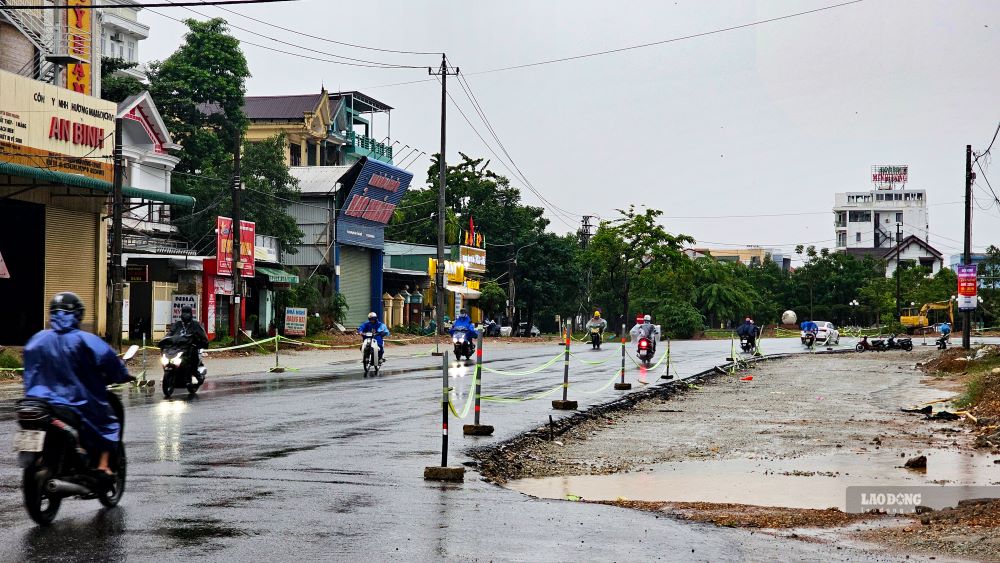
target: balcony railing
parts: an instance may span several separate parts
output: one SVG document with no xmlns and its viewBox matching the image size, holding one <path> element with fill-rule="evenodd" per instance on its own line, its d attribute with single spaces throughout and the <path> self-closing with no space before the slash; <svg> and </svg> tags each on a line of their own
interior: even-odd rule
<svg viewBox="0 0 1000 563">
<path fill-rule="evenodd" d="M 847 225 L 846 220 L 835 220 L 834 224 L 835 228 L 846 228 Z"/>
<path fill-rule="evenodd" d="M 393 156 L 393 149 L 391 145 L 384 144 L 364 135 L 357 135 L 354 131 L 350 131 L 347 135 L 348 144 L 355 148 L 355 152 L 367 152 L 366 156 L 371 156 L 379 160 L 387 161 L 391 161 Z"/>
</svg>

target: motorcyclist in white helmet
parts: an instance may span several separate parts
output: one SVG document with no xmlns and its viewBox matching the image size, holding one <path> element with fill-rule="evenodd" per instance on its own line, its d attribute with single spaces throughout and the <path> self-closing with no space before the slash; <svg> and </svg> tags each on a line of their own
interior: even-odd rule
<svg viewBox="0 0 1000 563">
<path fill-rule="evenodd" d="M 630 330 L 630 334 L 633 340 L 643 337 L 647 338 L 650 342 L 652 348 L 652 352 L 655 353 L 656 348 L 656 344 L 659 339 L 659 326 L 651 324 L 651 316 L 647 314 L 643 316 L 643 323 L 638 323 Z"/>
</svg>

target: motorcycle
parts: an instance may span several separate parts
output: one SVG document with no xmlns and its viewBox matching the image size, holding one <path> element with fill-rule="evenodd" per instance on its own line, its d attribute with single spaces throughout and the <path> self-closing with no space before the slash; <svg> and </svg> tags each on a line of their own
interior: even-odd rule
<svg viewBox="0 0 1000 563">
<path fill-rule="evenodd" d="M 941 335 L 936 341 L 937 348 L 940 350 L 944 350 L 948 348 L 949 335 Z"/>
<path fill-rule="evenodd" d="M 600 327 L 590 327 L 590 336 L 591 340 L 592 348 L 596 350 L 600 349 L 602 341 L 602 336 Z"/>
<path fill-rule="evenodd" d="M 17 402 L 16 417 L 20 427 L 15 436 L 15 449 L 18 453 L 18 464 L 23 469 L 22 484 L 25 508 L 34 522 L 43 526 L 51 525 L 64 498 L 77 497 L 85 500 L 96 499 L 105 507 L 115 507 L 121 499 L 125 488 L 127 462 L 123 438 L 125 417 L 122 402 L 116 394 L 108 393 L 108 401 L 121 427 L 118 448 L 110 454 L 109 465 L 115 472 L 110 481 L 96 470 L 98 460 L 81 448 L 79 440 L 80 417 L 75 411 L 65 406 L 52 404 L 44 400 L 25 398 Z M 123 356 L 124 361 L 132 358 L 140 348 L 133 344 Z"/>
<path fill-rule="evenodd" d="M 887 351 L 888 347 L 884 339 L 875 339 L 871 341 L 871 348 L 876 351 Z"/>
<path fill-rule="evenodd" d="M 377 376 L 380 368 L 380 363 L 378 359 L 379 347 L 373 332 L 366 332 L 362 334 L 363 339 L 361 347 L 362 355 L 362 361 L 365 377 L 370 375 Z"/>
<path fill-rule="evenodd" d="M 896 335 L 891 335 L 885 344 L 889 350 L 898 349 L 906 351 L 912 351 L 913 347 L 911 338 L 907 337 L 896 339 Z"/>
<path fill-rule="evenodd" d="M 745 336 L 740 336 L 740 346 L 741 350 L 745 353 L 751 353 L 754 348 L 754 344 L 750 342 L 749 338 Z"/>
<path fill-rule="evenodd" d="M 161 384 L 164 397 L 170 399 L 177 385 L 183 384 L 191 395 L 196 394 L 207 376 L 207 368 L 200 363 L 200 351 L 193 349 L 192 338 L 186 335 L 177 335 L 164 338 L 157 344 L 161 351 L 160 361 L 164 371 L 163 379 Z"/>
<path fill-rule="evenodd" d="M 652 363 L 652 359 L 655 351 L 652 341 L 645 337 L 640 337 L 638 341 L 637 356 L 644 366 L 648 367 Z"/>
<path fill-rule="evenodd" d="M 868 336 L 863 336 L 861 340 L 856 346 L 855 348 L 857 352 L 871 351 L 873 348 L 871 344 L 868 340 Z"/>
<path fill-rule="evenodd" d="M 801 337 L 801 341 L 804 346 L 808 348 L 812 348 L 815 344 L 816 338 L 816 334 L 810 331 L 805 333 L 805 335 Z"/>
<path fill-rule="evenodd" d="M 464 329 L 457 329 L 453 335 L 454 353 L 456 360 L 459 360 L 464 355 L 468 361 L 475 351 L 476 347 L 475 343 L 472 339 L 468 337 L 468 332 Z"/>
</svg>

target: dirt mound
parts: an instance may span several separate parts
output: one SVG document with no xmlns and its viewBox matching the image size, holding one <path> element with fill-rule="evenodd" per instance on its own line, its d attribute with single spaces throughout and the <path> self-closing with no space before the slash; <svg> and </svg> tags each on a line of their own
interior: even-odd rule
<svg viewBox="0 0 1000 563">
<path fill-rule="evenodd" d="M 876 519 L 882 516 L 871 514 L 847 514 L 836 508 L 820 509 L 803 509 L 720 503 L 692 502 L 652 502 L 623 500 L 603 501 L 597 503 L 653 512 L 666 512 L 686 520 L 715 524 L 719 526 L 752 528 L 781 529 L 842 526 L 856 522 Z"/>
<path fill-rule="evenodd" d="M 959 347 L 953 347 L 944 351 L 937 357 L 921 366 L 924 371 L 928 373 L 940 372 L 955 373 L 961 373 L 967 371 L 969 359 L 969 352 Z"/>
</svg>

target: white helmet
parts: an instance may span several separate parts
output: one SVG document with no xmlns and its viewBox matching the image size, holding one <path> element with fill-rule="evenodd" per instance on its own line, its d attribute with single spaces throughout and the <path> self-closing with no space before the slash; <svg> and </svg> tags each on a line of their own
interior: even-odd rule
<svg viewBox="0 0 1000 563">
<path fill-rule="evenodd" d="M 643 321 L 646 322 L 651 322 L 651 316 L 647 314 L 643 317 Z"/>
</svg>

